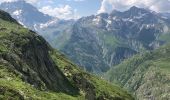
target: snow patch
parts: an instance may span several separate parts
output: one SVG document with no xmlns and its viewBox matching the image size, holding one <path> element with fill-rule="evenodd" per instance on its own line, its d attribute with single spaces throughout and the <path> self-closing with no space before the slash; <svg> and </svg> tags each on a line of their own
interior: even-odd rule
<svg viewBox="0 0 170 100">
<path fill-rule="evenodd" d="M 121 20 L 125 21 L 134 22 L 133 19 L 129 18 L 124 18 Z"/>
<path fill-rule="evenodd" d="M 110 20 L 104 20 L 109 24 L 111 24 L 113 22 Z"/>
<path fill-rule="evenodd" d="M 19 16 L 22 12 L 22 10 L 17 10 L 13 12 L 12 15 Z"/>
<path fill-rule="evenodd" d="M 166 19 L 168 19 L 168 17 L 162 16 L 161 17 L 161 18 Z"/>
<path fill-rule="evenodd" d="M 100 20 L 101 22 L 101 18 L 102 17 L 98 16 L 97 17 L 93 19 L 93 21 L 95 24 L 99 24 Z"/>
<path fill-rule="evenodd" d="M 111 19 L 115 20 L 117 19 L 117 18 L 116 16 Z"/>
<path fill-rule="evenodd" d="M 169 29 L 168 26 L 165 25 L 163 29 L 163 32 L 166 33 L 170 30 Z"/>
<path fill-rule="evenodd" d="M 27 28 L 27 26 L 25 26 L 23 22 L 19 21 L 18 20 L 19 24 L 20 24 L 25 28 Z"/>
<path fill-rule="evenodd" d="M 40 28 L 43 29 L 41 28 L 46 28 L 51 25 L 55 24 L 60 20 L 56 18 L 56 19 L 50 21 L 44 24 L 40 24 Z"/>
</svg>

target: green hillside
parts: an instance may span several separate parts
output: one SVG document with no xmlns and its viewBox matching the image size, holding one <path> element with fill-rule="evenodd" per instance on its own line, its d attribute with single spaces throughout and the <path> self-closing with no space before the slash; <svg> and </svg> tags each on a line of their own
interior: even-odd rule
<svg viewBox="0 0 170 100">
<path fill-rule="evenodd" d="M 110 70 L 109 70 L 105 76 L 110 82 L 115 83 L 119 83 L 123 86 L 128 89 L 136 95 L 137 99 L 142 100 L 146 100 L 169 100 L 170 98 L 170 53 L 170 45 L 168 45 L 161 47 L 161 48 L 151 52 L 147 52 L 143 54 L 135 56 L 132 58 L 125 61 L 119 65 L 115 67 L 114 67 Z"/>
<path fill-rule="evenodd" d="M 72 63 L 61 54 L 52 48 L 42 37 L 38 35 L 34 32 L 25 28 L 20 25 L 5 12 L 0 12 L 0 99 L 3 100 L 86 100 L 84 99 L 91 100 L 133 100 L 132 96 L 124 90 L 119 87 L 114 85 L 110 85 L 110 84 L 94 76 L 82 71 L 78 69 L 76 65 Z"/>
</svg>

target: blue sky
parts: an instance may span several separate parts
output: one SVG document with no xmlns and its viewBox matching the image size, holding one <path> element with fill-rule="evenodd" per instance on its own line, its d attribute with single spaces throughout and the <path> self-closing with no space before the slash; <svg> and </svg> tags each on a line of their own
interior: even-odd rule
<svg viewBox="0 0 170 100">
<path fill-rule="evenodd" d="M 123 11 L 128 9 L 133 6 L 136 6 L 141 8 L 145 8 L 158 12 L 170 12 L 170 8 L 169 10 L 170 4 L 170 0 L 40 0 L 29 0 L 32 1 L 39 1 L 39 5 L 38 6 L 40 10 L 41 11 L 47 14 L 51 14 L 52 16 L 56 16 L 60 18 L 67 19 L 74 18 L 78 18 L 84 16 L 88 16 L 94 14 L 106 12 L 110 12 L 113 10 L 118 10 Z M 58 14 L 55 13 L 58 12 Z"/>
<path fill-rule="evenodd" d="M 79 1 L 69 0 L 71 1 L 67 0 L 54 0 L 56 1 L 52 1 L 55 2 L 50 6 L 56 7 L 62 5 L 69 5 L 69 6 L 73 8 L 71 9 L 77 9 L 78 14 L 81 16 L 85 16 L 97 13 L 97 12 L 100 8 L 102 0 L 89 0 Z"/>
<path fill-rule="evenodd" d="M 26 1 L 31 3 L 35 6 L 42 12 L 46 14 L 48 14 L 52 16 L 55 16 L 59 18 L 66 19 L 74 19 L 79 18 L 83 16 L 89 16 L 93 14 L 97 14 L 97 13 L 101 6 L 102 0 L 32 0 L 28 1 L 28 0 Z"/>
<path fill-rule="evenodd" d="M 43 12 L 43 13 L 62 19 L 75 19 L 79 18 L 83 16 L 87 16 L 99 13 L 107 12 L 111 12 L 113 10 L 118 10 L 123 11 L 128 9 L 133 6 L 136 6 L 141 8 L 145 8 L 158 12 L 169 12 L 170 14 L 170 8 L 169 10 L 170 4 L 170 0 L 24 0 L 29 3 L 30 3 L 39 9 L 39 11 Z M 10 2 L 19 1 L 17 0 L 0 0 L 0 3 L 5 2 Z"/>
<path fill-rule="evenodd" d="M 74 18 L 78 18 L 84 16 L 89 16 L 93 14 L 97 14 L 97 13 L 101 6 L 102 0 L 42 0 L 42 1 L 37 3 L 33 5 L 37 6 L 40 10 L 41 11 L 47 14 L 52 13 L 54 14 L 51 15 L 54 16 L 59 16 L 57 17 L 67 19 Z M 59 12 L 63 10 L 66 9 L 67 9 L 68 12 L 65 11 L 65 13 L 69 13 L 70 14 L 66 14 L 62 16 L 61 12 Z M 60 13 L 60 15 L 56 14 L 55 14 L 52 12 L 58 12 Z M 55 9 L 55 8 L 59 8 L 60 9 Z M 66 6 L 67 4 L 67 8 Z M 65 8 L 63 9 L 61 8 Z M 53 11 L 52 10 L 53 8 Z"/>
</svg>

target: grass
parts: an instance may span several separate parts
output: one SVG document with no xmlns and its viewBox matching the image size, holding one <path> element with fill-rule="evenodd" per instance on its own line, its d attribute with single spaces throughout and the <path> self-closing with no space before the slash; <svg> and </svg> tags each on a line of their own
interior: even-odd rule
<svg viewBox="0 0 170 100">
<path fill-rule="evenodd" d="M 104 31 L 98 30 L 99 32 L 98 31 L 99 39 L 100 37 L 102 41 L 103 39 L 103 41 L 106 46 L 113 47 L 113 48 L 117 46 L 119 43 L 120 41 L 114 36 L 110 34 L 112 33 L 108 33 Z"/>
<path fill-rule="evenodd" d="M 80 75 L 80 79 L 86 78 L 84 79 L 86 79 L 95 87 L 96 97 L 99 97 L 103 95 L 107 95 L 112 97 L 115 98 L 127 98 L 125 99 L 130 100 L 132 99 L 129 93 L 125 91 L 118 86 L 114 85 L 112 85 L 109 83 L 93 75 L 87 74 L 88 73 L 81 71 L 81 70 L 77 68 L 79 67 L 75 65 L 68 60 L 66 59 L 65 58 L 62 54 L 54 52 L 51 52 L 52 57 L 54 61 L 55 61 L 58 66 L 72 83 L 75 84 L 77 84 L 72 80 L 74 75 L 77 75 L 82 74 Z M 81 94 L 86 94 L 86 91 L 82 89 L 80 90 L 84 92 Z"/>
<path fill-rule="evenodd" d="M 161 34 L 161 37 L 160 35 L 159 40 L 165 41 L 169 43 L 170 43 L 170 31 L 169 33 L 163 34 Z"/>
<path fill-rule="evenodd" d="M 37 89 L 31 85 L 23 81 L 21 77 L 15 74 L 14 69 L 11 70 L 7 68 L 10 67 L 1 63 L 4 62 L 1 57 L 2 54 L 5 54 L 10 53 L 8 54 L 14 53 L 20 51 L 18 47 L 17 49 L 14 45 L 15 43 L 16 47 L 18 45 L 22 46 L 29 42 L 27 39 L 27 37 L 32 37 L 32 38 L 36 36 L 34 32 L 32 32 L 29 30 L 18 24 L 0 19 L 0 63 L 0 99 L 11 99 L 19 100 L 22 98 L 26 99 L 27 100 L 31 99 L 38 100 L 61 100 L 82 100 L 82 96 L 74 96 L 68 95 L 64 93 L 60 93 L 49 91 L 41 91 Z"/>
<path fill-rule="evenodd" d="M 49 90 L 39 90 L 32 85 L 28 84 L 26 81 L 22 80 L 22 74 L 20 77 L 20 70 L 16 69 L 21 67 L 21 71 L 23 70 L 27 70 L 27 68 L 30 69 L 31 66 L 25 66 L 28 62 L 24 62 L 25 59 L 20 59 L 24 61 L 22 62 L 18 62 L 18 60 L 13 60 L 10 62 L 14 62 L 14 64 L 17 64 L 17 68 L 14 68 L 15 67 L 11 65 L 11 63 L 4 60 L 3 55 L 4 54 L 20 57 L 26 48 L 22 48 L 24 45 L 29 44 L 30 40 L 35 39 L 39 39 L 37 40 L 37 45 L 41 42 L 40 44 L 47 43 L 40 40 L 35 33 L 13 22 L 5 21 L 1 19 L 0 20 L 0 72 L 0 99 L 23 99 L 21 98 L 28 100 L 32 99 L 35 100 L 85 100 L 85 95 L 89 93 L 88 89 L 90 88 L 86 88 L 86 86 L 91 85 L 89 86 L 94 86 L 94 91 L 97 96 L 97 97 L 102 96 L 106 98 L 111 98 L 117 99 L 115 98 L 131 100 L 134 98 L 124 90 L 120 88 L 117 86 L 113 86 L 106 82 L 102 80 L 79 69 L 78 70 L 78 66 L 69 61 L 65 56 L 61 54 L 57 51 L 56 50 L 52 51 L 49 48 L 49 53 L 53 59 L 54 62 L 57 67 L 57 69 L 59 68 L 62 72 L 67 78 L 72 85 L 80 89 L 80 95 L 72 96 L 73 95 L 68 95 L 62 92 L 53 92 Z M 76 77 L 78 82 L 79 81 L 81 82 L 79 83 L 72 79 Z M 86 84 L 84 88 L 84 86 L 83 82 L 87 83 Z M 82 83 L 81 81 L 82 79 L 83 81 Z M 33 57 L 34 59 L 34 54 Z M 13 57 L 16 58 L 18 57 Z M 20 63 L 25 63 L 23 64 Z"/>
<path fill-rule="evenodd" d="M 143 54 L 137 55 L 133 57 L 114 67 L 109 71 L 107 73 L 105 76 L 106 79 L 113 83 L 118 83 L 120 84 L 131 91 L 136 95 L 137 99 L 149 99 L 149 97 L 153 96 L 154 99 L 161 100 L 166 100 L 170 99 L 168 94 L 169 89 L 168 88 L 170 84 L 170 77 L 169 79 L 170 71 L 170 57 L 169 59 L 170 53 L 170 45 L 168 45 L 161 47 L 161 48 L 151 52 L 147 52 Z M 163 97 L 161 96 L 164 95 Z"/>
<path fill-rule="evenodd" d="M 0 65 L 0 88 L 4 87 L 2 88 L 6 89 L 16 91 L 16 93 L 20 94 L 24 99 L 28 99 L 41 100 L 56 100 L 56 97 L 59 100 L 77 100 L 82 98 L 80 97 L 73 97 L 69 95 L 67 95 L 63 93 L 57 93 L 49 91 L 41 91 L 34 88 L 34 87 L 27 83 L 23 82 L 19 76 L 17 76 L 7 69 L 6 70 L 6 66 L 4 66 Z M 1 95 L 0 98 L 2 99 L 9 98 L 10 96 L 10 94 L 6 93 L 5 95 Z"/>
</svg>

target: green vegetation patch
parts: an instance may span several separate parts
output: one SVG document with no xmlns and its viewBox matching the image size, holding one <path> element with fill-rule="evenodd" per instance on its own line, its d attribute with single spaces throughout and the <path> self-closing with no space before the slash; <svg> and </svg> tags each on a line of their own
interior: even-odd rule
<svg viewBox="0 0 170 100">
<path fill-rule="evenodd" d="M 53 59 L 58 66 L 67 77 L 72 83 L 72 84 L 76 84 L 79 88 L 81 92 L 82 95 L 88 95 L 88 91 L 85 87 L 84 89 L 83 83 L 79 84 L 78 85 L 77 81 L 83 81 L 84 83 L 85 84 L 91 87 L 92 90 L 90 90 L 95 92 L 95 98 L 105 98 L 116 99 L 114 100 L 120 99 L 133 100 L 133 99 L 129 93 L 122 89 L 118 86 L 114 85 L 112 85 L 109 83 L 93 75 L 87 74 L 88 73 L 81 71 L 82 70 L 78 69 L 78 66 L 77 66 L 69 61 L 70 60 L 65 59 L 65 56 L 61 54 L 56 52 L 51 52 L 51 55 Z M 74 80 L 75 76 L 78 80 L 76 81 Z"/>
</svg>

